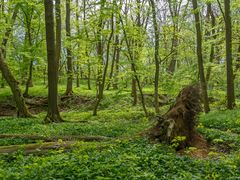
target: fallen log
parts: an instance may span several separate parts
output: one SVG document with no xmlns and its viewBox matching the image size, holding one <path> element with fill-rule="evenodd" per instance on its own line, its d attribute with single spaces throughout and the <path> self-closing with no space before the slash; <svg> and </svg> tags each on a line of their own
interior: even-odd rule
<svg viewBox="0 0 240 180">
<path fill-rule="evenodd" d="M 37 140 L 41 140 L 47 142 L 58 141 L 60 139 L 64 141 L 71 141 L 75 140 L 88 142 L 95 141 L 102 141 L 109 140 L 110 138 L 102 136 L 61 136 L 47 137 L 38 135 L 20 134 L 0 134 L 0 139 L 8 138 L 17 139 L 22 139 Z"/>
<path fill-rule="evenodd" d="M 122 140 L 126 141 L 126 139 L 128 140 L 132 140 L 133 137 L 129 138 L 127 138 L 113 139 L 109 141 L 105 141 L 100 143 L 96 142 L 96 144 L 91 144 L 93 143 L 89 144 L 90 142 L 82 144 L 81 142 L 80 144 L 78 143 L 82 141 L 62 141 L 60 140 L 56 142 L 35 143 L 31 144 L 17 145 L 4 146 L 0 146 L 0 154 L 6 154 L 8 155 L 16 153 L 19 151 L 20 151 L 25 155 L 32 155 L 30 154 L 37 155 L 42 155 L 47 153 L 51 150 L 61 150 L 61 152 L 71 151 L 73 149 L 78 148 L 82 146 L 84 146 L 85 151 L 86 150 L 94 148 L 98 149 L 102 149 L 106 148 L 111 147 L 115 144 L 115 145 L 119 143 Z"/>
<path fill-rule="evenodd" d="M 197 132 L 195 127 L 196 125 L 196 118 L 201 110 L 200 93 L 200 87 L 197 85 L 191 86 L 186 87 L 181 91 L 177 97 L 175 102 L 166 113 L 162 116 L 157 116 L 157 124 L 146 132 L 147 137 L 152 141 L 159 142 L 165 142 L 169 144 L 175 144 L 175 147 L 177 150 L 185 148 L 186 146 L 190 146 L 207 148 L 207 141 Z"/>
<path fill-rule="evenodd" d="M 0 154 L 11 154 L 15 153 L 19 151 L 22 151 L 25 155 L 30 154 L 42 154 L 49 151 L 50 150 L 55 150 L 62 149 L 64 150 L 72 148 L 73 145 L 76 144 L 76 141 L 68 141 L 64 142 L 63 141 L 59 142 L 49 142 L 38 144 L 32 144 L 20 145 L 2 146 L 0 148 Z"/>
</svg>

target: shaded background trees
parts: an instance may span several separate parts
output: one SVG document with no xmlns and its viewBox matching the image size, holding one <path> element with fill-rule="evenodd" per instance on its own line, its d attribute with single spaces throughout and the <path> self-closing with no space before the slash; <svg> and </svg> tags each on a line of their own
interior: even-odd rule
<svg viewBox="0 0 240 180">
<path fill-rule="evenodd" d="M 234 105 L 234 97 L 240 93 L 234 90 L 239 83 L 239 37 L 238 33 L 239 19 L 238 11 L 239 7 L 239 1 L 197 1 L 199 7 L 193 6 L 195 1 L 167 0 L 154 1 L 150 0 L 90 1 L 81 0 L 75 1 L 62 1 L 59 7 L 60 0 L 56 0 L 53 5 L 56 10 L 55 20 L 56 26 L 56 68 L 59 72 L 57 78 L 59 80 L 58 85 L 68 85 L 64 94 L 71 95 L 74 89 L 82 85 L 95 90 L 96 96 L 95 110 L 104 98 L 104 91 L 120 92 L 131 89 L 132 101 L 133 105 L 143 104 L 143 109 L 151 108 L 148 102 L 148 95 L 152 93 L 151 100 L 157 114 L 161 99 L 175 96 L 183 86 L 198 82 L 199 76 L 202 87 L 205 107 L 205 112 L 209 111 L 207 100 L 207 89 L 210 99 L 219 99 L 219 104 L 222 108 L 227 103 L 227 108 L 232 109 Z M 11 11 L 13 14 L 17 1 L 2 1 L 1 6 L 1 27 L 0 36 L 3 41 L 2 50 L 6 65 L 10 68 L 14 78 L 19 81 L 19 85 L 25 85 L 24 97 L 31 96 L 31 85 L 45 84 L 47 77 L 46 42 L 44 15 L 44 11 L 41 1 L 21 1 L 14 23 L 11 19 Z M 7 34 L 4 27 L 12 27 L 11 31 Z M 7 36 L 8 43 L 4 45 Z M 2 79 L 1 84 L 7 81 Z M 77 92 L 82 93 L 79 88 Z"/>
</svg>

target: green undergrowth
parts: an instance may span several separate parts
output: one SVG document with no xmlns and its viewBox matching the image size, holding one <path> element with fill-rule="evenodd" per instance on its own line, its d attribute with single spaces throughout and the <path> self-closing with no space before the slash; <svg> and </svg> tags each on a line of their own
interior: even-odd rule
<svg viewBox="0 0 240 180">
<path fill-rule="evenodd" d="M 43 119 L 44 115 L 42 114 L 37 118 L 26 119 L 0 118 L 0 134 L 23 134 L 40 135 L 45 137 L 58 136 L 69 136 L 73 135 L 86 136 L 95 136 L 118 137 L 123 137 L 132 136 L 140 132 L 149 127 L 149 123 L 148 119 L 144 117 L 143 113 L 136 111 L 124 111 L 116 112 L 108 110 L 104 111 L 100 111 L 98 116 L 92 116 L 91 112 L 68 112 L 62 113 L 62 116 L 66 122 L 62 123 L 43 124 Z M 6 139 L 0 139 L 0 145 L 15 144 L 26 143 L 26 139 L 18 139 L 8 139 L 6 142 Z"/>
<path fill-rule="evenodd" d="M 215 112 L 205 115 L 200 116 L 198 129 L 207 139 L 213 146 L 210 150 L 208 159 L 197 159 L 186 156 L 179 155 L 169 146 L 162 144 L 153 144 L 141 137 L 137 137 L 132 140 L 128 139 L 148 128 L 152 123 L 144 117 L 143 112 L 136 110 L 120 111 L 103 110 L 99 112 L 98 116 L 92 116 L 90 112 L 78 112 L 74 111 L 62 113 L 62 115 L 67 122 L 56 124 L 45 125 L 41 122 L 45 114 L 40 114 L 38 118 L 28 119 L 22 119 L 4 118 L 0 119 L 0 134 L 33 134 L 42 135 L 48 137 L 59 135 L 83 135 L 105 136 L 114 138 L 110 141 L 104 142 L 78 142 L 74 149 L 64 153 L 63 150 L 51 151 L 41 156 L 31 155 L 26 156 L 20 151 L 12 155 L 0 155 L 0 179 L 160 179 L 236 179 L 240 177 L 240 139 L 237 133 L 226 131 L 217 124 L 210 127 L 208 126 L 209 122 L 214 121 L 213 115 Z M 33 143 L 28 139 L 6 139 L 0 141 L 2 145 Z M 223 116 L 230 112 L 221 110 L 215 118 Z M 230 123 L 234 116 L 223 119 L 221 123 Z M 228 152 L 217 152 L 217 148 L 227 148 L 231 150 Z M 121 137 L 118 141 L 113 139 Z"/>
<path fill-rule="evenodd" d="M 36 115 L 36 118 L 20 119 L 9 117 L 4 117 L 0 118 L 0 134 L 8 134 L 37 135 L 47 137 L 72 136 L 104 136 L 110 139 L 103 142 L 86 142 L 76 141 L 76 146 L 72 149 L 66 152 L 62 149 L 51 151 L 42 155 L 24 155 L 21 150 L 14 154 L 8 155 L 0 155 L 0 179 L 111 179 L 240 179 L 240 110 L 226 111 L 213 111 L 206 115 L 202 113 L 199 117 L 198 126 L 198 130 L 208 141 L 210 145 L 210 150 L 208 158 L 204 159 L 198 159 L 185 155 L 180 155 L 173 150 L 172 147 L 162 144 L 153 144 L 142 137 L 137 136 L 153 125 L 154 121 L 145 118 L 140 102 L 137 107 L 132 107 L 132 98 L 128 89 L 123 89 L 116 91 L 106 91 L 104 98 L 99 108 L 98 116 L 92 116 L 92 110 L 84 106 L 66 110 L 60 113 L 65 122 L 57 124 L 44 124 L 43 121 L 46 111 Z M 0 139 L 0 146 L 21 145 L 33 143 L 44 143 L 40 140 L 32 140 L 25 138 L 7 138 L 5 139 Z M 86 86 L 82 86 L 80 90 L 76 87 L 73 92 L 77 95 L 87 97 L 94 99 L 95 95 L 94 91 L 87 90 Z M 46 88 L 36 86 L 30 89 L 30 93 L 34 96 L 46 96 Z M 4 98 L 9 92 L 7 88 L 0 92 L 0 97 L 4 102 Z M 151 105 L 151 98 L 147 103 L 149 112 L 155 111 Z M 59 86 L 59 92 L 63 94 L 66 86 Z M 161 108 L 161 114 L 167 111 L 168 105 Z M 145 93 L 150 93 L 150 90 L 146 89 Z"/>
<path fill-rule="evenodd" d="M 224 111 L 215 111 L 211 112 L 208 114 L 201 117 L 201 122 L 203 126 L 210 128 L 220 129 L 220 130 L 232 132 L 239 133 L 240 135 L 240 111 L 238 110 L 226 110 Z"/>
<path fill-rule="evenodd" d="M 14 156 L 0 155 L 0 178 L 11 179 L 160 179 L 220 179 L 237 178 L 240 174 L 240 153 L 231 154 L 228 158 L 224 157 L 217 159 L 209 159 L 207 160 L 193 159 L 189 157 L 176 155 L 176 153 L 166 145 L 156 144 L 150 144 L 147 140 L 141 139 L 137 139 L 133 141 L 119 141 L 112 144 L 86 143 L 79 143 L 79 146 L 70 152 L 64 153 L 60 151 L 49 154 L 45 156 L 23 156 L 20 152 Z"/>
</svg>

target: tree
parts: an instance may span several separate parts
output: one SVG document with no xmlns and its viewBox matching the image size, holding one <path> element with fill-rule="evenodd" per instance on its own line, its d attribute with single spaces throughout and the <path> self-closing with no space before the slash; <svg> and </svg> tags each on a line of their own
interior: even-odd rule
<svg viewBox="0 0 240 180">
<path fill-rule="evenodd" d="M 97 85 L 96 102 L 93 111 L 93 115 L 95 116 L 97 115 L 97 111 L 99 104 L 103 97 L 103 94 L 105 83 L 106 74 L 108 66 L 109 60 L 110 41 L 111 41 L 113 34 L 113 22 L 112 23 L 111 27 L 111 32 L 108 42 L 107 59 L 105 67 L 103 64 L 104 60 L 103 53 L 103 47 L 104 47 L 102 39 L 103 22 L 103 9 L 105 6 L 106 1 L 105 0 L 101 0 L 100 15 L 98 23 L 97 36 L 96 34 L 97 42 L 97 48 L 98 68 L 97 81 Z M 103 69 L 104 66 L 104 71 Z M 112 20 L 113 21 L 113 18 Z"/>
<path fill-rule="evenodd" d="M 225 40 L 226 46 L 226 61 L 227 79 L 227 108 L 229 109 L 233 109 L 235 104 L 234 84 L 233 76 L 232 57 L 232 26 L 231 13 L 230 4 L 230 0 L 224 0 L 225 16 L 224 20 L 225 24 L 225 36 L 226 42 Z"/>
<path fill-rule="evenodd" d="M 70 0 L 66 0 L 66 36 L 68 40 L 69 44 L 67 46 L 67 76 L 68 74 L 67 81 L 67 86 L 65 94 L 68 95 L 72 95 L 73 93 L 72 84 L 73 86 L 73 72 L 72 59 L 71 42 L 70 37 L 71 39 L 71 30 L 70 21 L 71 15 L 70 4 Z"/>
<path fill-rule="evenodd" d="M 212 9 L 212 4 L 213 3 L 209 2 L 207 4 L 207 15 L 209 20 L 210 18 L 211 22 L 211 32 L 209 32 L 209 36 L 214 38 L 212 39 L 215 41 L 216 41 L 217 37 L 215 28 L 216 26 L 216 19 L 214 13 Z M 210 51 L 209 62 L 212 63 L 214 59 L 215 49 L 215 42 L 213 42 L 212 41 Z M 207 83 L 209 81 L 211 73 L 211 66 L 209 66 L 207 70 L 206 79 Z"/>
<path fill-rule="evenodd" d="M 0 47 L 0 69 L 4 78 L 7 82 L 11 89 L 16 105 L 18 117 L 32 117 L 31 113 L 29 112 L 27 107 L 25 103 L 25 101 L 20 88 L 17 81 L 12 73 L 9 68 L 6 62 L 5 63 L 6 51 L 6 46 L 10 35 L 12 31 L 12 29 L 11 27 L 6 29 L 5 35 L 2 41 L 2 43 Z M 14 11 L 11 19 L 13 24 L 15 22 L 19 8 L 19 5 L 17 4 L 14 9 Z"/>
<path fill-rule="evenodd" d="M 160 64 L 159 51 L 159 32 L 156 17 L 156 12 L 155 8 L 156 6 L 154 0 L 150 0 L 150 2 L 152 9 L 153 23 L 154 27 L 155 39 L 155 51 L 154 55 L 155 61 L 155 71 L 154 88 L 154 97 L 155 111 L 158 115 L 160 111 L 159 106 L 159 95 L 158 91 L 159 79 Z"/>
<path fill-rule="evenodd" d="M 80 33 L 80 28 L 79 15 L 80 17 L 79 12 L 79 0 L 76 0 L 76 32 L 78 36 Z M 79 73 L 80 69 L 79 56 L 77 56 L 77 60 L 76 65 L 77 66 L 76 69 L 76 87 L 80 88 L 78 87 L 80 87 L 80 76 L 79 78 L 80 72 Z M 78 43 L 78 51 L 80 48 L 80 43 Z"/>
<path fill-rule="evenodd" d="M 34 10 L 33 6 L 28 6 L 26 7 L 22 7 L 22 12 L 24 13 L 26 30 L 25 35 L 26 36 L 25 38 L 26 42 L 25 42 L 30 49 L 30 52 L 31 58 L 26 58 L 29 59 L 30 59 L 29 66 L 29 70 L 28 77 L 26 82 L 25 89 L 23 96 L 26 97 L 30 96 L 29 95 L 29 87 L 32 86 L 33 86 L 32 83 L 33 65 L 33 56 L 34 58 L 33 51 L 33 46 L 32 29 L 33 29 L 32 25 Z"/>
<path fill-rule="evenodd" d="M 56 52 L 57 70 L 59 70 L 59 66 L 61 57 L 61 28 L 62 24 L 61 15 L 61 0 L 57 0 L 55 1 L 56 3 L 55 7 L 56 19 Z"/>
<path fill-rule="evenodd" d="M 56 50 L 55 42 L 54 23 L 53 4 L 53 0 L 44 0 L 45 14 L 46 34 L 47 55 L 48 67 L 48 110 L 47 115 L 44 120 L 45 123 L 57 122 L 61 122 L 63 121 L 60 115 L 58 108 L 58 103 L 57 99 L 58 93 L 58 85 L 57 87 L 58 79 L 58 71 L 57 67 Z"/>
<path fill-rule="evenodd" d="M 137 71 L 136 65 L 133 57 L 133 53 L 130 46 L 129 38 L 128 38 L 126 30 L 124 26 L 123 20 L 120 14 L 119 13 L 119 17 L 122 27 L 124 36 L 126 44 L 129 57 L 130 65 L 131 63 L 131 68 L 133 72 L 133 77 L 135 78 L 137 86 L 138 86 L 138 89 L 140 93 L 142 106 L 144 112 L 146 117 L 150 116 L 149 115 L 148 111 L 146 107 L 145 100 L 143 92 L 140 81 L 140 77 L 138 76 Z"/>
<path fill-rule="evenodd" d="M 204 73 L 203 57 L 202 54 L 202 35 L 200 21 L 200 16 L 198 8 L 197 0 L 192 0 L 193 7 L 195 20 L 196 33 L 197 45 L 197 49 L 198 67 L 199 71 L 200 81 L 202 92 L 204 106 L 204 110 L 206 114 L 207 113 L 210 111 L 209 104 L 207 89 L 207 86 Z"/>
</svg>

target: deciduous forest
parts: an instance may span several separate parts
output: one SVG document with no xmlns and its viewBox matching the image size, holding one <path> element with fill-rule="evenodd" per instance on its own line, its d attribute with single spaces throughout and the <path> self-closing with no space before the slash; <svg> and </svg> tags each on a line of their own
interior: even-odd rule
<svg viewBox="0 0 240 180">
<path fill-rule="evenodd" d="M 0 0 L 0 179 L 163 179 L 240 179 L 240 174 L 240 84 L 240 0 Z"/>
</svg>

